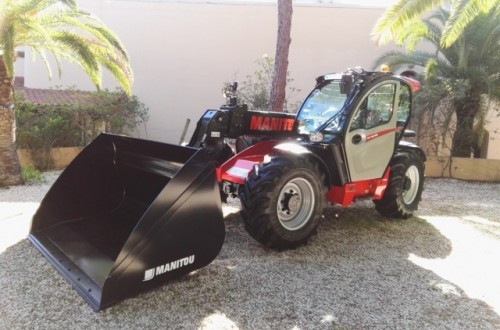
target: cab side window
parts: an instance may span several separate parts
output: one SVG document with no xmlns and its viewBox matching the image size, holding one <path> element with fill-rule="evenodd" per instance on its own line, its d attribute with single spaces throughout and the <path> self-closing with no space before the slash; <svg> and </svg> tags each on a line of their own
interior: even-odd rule
<svg viewBox="0 0 500 330">
<path fill-rule="evenodd" d="M 410 88 L 408 86 L 401 84 L 400 90 L 400 94 L 397 118 L 397 126 L 400 127 L 404 127 L 409 118 L 410 114 L 411 97 Z"/>
<path fill-rule="evenodd" d="M 363 129 L 367 130 L 386 124 L 390 122 L 393 114 L 394 104 L 394 99 L 396 88 L 394 83 L 383 85 L 378 87 L 369 94 L 362 102 L 360 107 L 356 111 L 350 127 L 350 132 L 359 129 Z"/>
</svg>

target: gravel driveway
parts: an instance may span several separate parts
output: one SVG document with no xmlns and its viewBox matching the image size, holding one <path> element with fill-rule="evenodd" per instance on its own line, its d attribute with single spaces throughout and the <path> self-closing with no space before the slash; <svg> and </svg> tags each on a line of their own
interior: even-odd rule
<svg viewBox="0 0 500 330">
<path fill-rule="evenodd" d="M 25 238 L 29 227 L 29 220 L 57 173 L 46 173 L 47 183 L 0 190 L 0 329 L 295 329 L 500 329 L 500 184 L 473 183 L 448 179 L 427 179 L 418 217 L 403 221 L 388 220 L 378 215 L 370 201 L 363 201 L 347 209 L 328 209 L 316 235 L 306 247 L 279 253 L 265 249 L 247 235 L 237 212 L 240 202 L 233 200 L 224 208 L 226 227 L 226 241 L 220 254 L 212 264 L 186 277 L 154 290 L 124 301 L 96 314 Z"/>
</svg>

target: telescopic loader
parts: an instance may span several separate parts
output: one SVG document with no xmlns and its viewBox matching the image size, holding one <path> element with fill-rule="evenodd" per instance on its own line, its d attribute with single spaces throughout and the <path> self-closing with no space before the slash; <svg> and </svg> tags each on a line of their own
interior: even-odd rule
<svg viewBox="0 0 500 330">
<path fill-rule="evenodd" d="M 303 244 L 314 234 L 327 203 L 346 207 L 359 198 L 371 197 L 378 212 L 387 217 L 408 218 L 417 210 L 423 188 L 425 155 L 419 147 L 402 139 L 410 119 L 413 94 L 421 87 L 417 81 L 387 72 L 372 72 L 356 69 L 318 77 L 314 88 L 305 100 L 297 114 L 254 111 L 236 103 L 236 84 L 228 90 L 228 103 L 219 109 L 207 110 L 201 117 L 187 147 L 103 133 L 84 149 L 62 173 L 44 198 L 32 221 L 29 240 L 73 286 L 94 310 L 105 308 L 121 300 L 208 265 L 218 254 L 224 241 L 225 233 L 221 204 L 229 196 L 239 196 L 242 207 L 241 213 L 246 229 L 252 237 L 267 247 L 278 250 L 294 248 Z M 234 149 L 227 142 L 235 140 Z"/>
</svg>

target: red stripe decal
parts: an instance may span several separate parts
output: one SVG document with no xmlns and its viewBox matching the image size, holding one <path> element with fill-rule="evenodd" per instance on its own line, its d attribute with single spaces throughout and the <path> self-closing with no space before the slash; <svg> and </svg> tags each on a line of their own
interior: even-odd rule
<svg viewBox="0 0 500 330">
<path fill-rule="evenodd" d="M 366 142 L 368 142 L 374 139 L 387 134 L 395 132 L 398 132 L 402 130 L 402 127 L 397 127 L 395 128 L 389 129 L 378 132 L 367 136 L 366 138 Z"/>
</svg>

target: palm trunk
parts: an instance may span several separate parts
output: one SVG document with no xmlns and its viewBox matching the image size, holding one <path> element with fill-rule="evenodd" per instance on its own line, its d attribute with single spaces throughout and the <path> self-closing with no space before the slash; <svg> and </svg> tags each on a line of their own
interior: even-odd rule
<svg viewBox="0 0 500 330">
<path fill-rule="evenodd" d="M 278 32 L 275 62 L 275 66 L 270 96 L 270 110 L 279 112 L 283 111 L 283 108 L 285 100 L 287 71 L 288 71 L 288 60 L 289 48 L 291 41 L 291 22 L 293 9 L 292 8 L 292 0 L 278 0 Z"/>
<path fill-rule="evenodd" d="M 16 149 L 15 138 L 15 117 L 13 105 L 13 88 L 14 78 L 8 76 L 2 57 L 0 55 L 0 187 L 12 185 L 22 184 L 20 164 Z"/>
<path fill-rule="evenodd" d="M 461 157 L 470 158 L 473 151 L 474 135 L 474 120 L 480 109 L 480 95 L 473 90 L 469 90 L 465 97 L 458 100 L 454 103 L 457 120 L 457 126 L 453 137 L 452 156 L 455 157 Z"/>
</svg>

